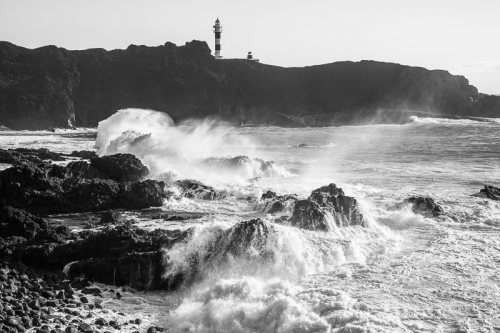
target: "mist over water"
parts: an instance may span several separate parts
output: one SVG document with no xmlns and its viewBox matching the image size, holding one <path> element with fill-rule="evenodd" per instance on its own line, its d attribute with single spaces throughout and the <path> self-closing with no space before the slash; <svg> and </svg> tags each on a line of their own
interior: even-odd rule
<svg viewBox="0 0 500 333">
<path fill-rule="evenodd" d="M 150 167 L 153 177 L 161 178 L 167 173 L 168 177 L 197 179 L 212 182 L 227 182 L 244 181 L 255 177 L 284 176 L 290 173 L 270 161 L 265 161 L 249 157 L 255 153 L 256 144 L 251 138 L 236 132 L 230 125 L 214 120 L 188 120 L 176 126 L 173 121 L 167 114 L 151 110 L 135 109 L 124 109 L 117 112 L 107 119 L 100 122 L 97 130 L 96 147 L 98 154 L 131 153 L 139 157 Z"/>
<path fill-rule="evenodd" d="M 197 258 L 197 277 L 193 283 L 182 288 L 172 301 L 166 302 L 161 324 L 176 332 L 490 332 L 499 329 L 500 297 L 498 267 L 500 236 L 500 203 L 471 196 L 485 184 L 500 185 L 500 124 L 492 119 L 469 120 L 452 120 L 414 117 L 410 124 L 285 129 L 273 127 L 237 128 L 210 120 L 199 120 L 176 124 L 166 114 L 149 110 L 125 109 L 98 124 L 97 139 L 66 136 L 50 133 L 24 135 L 19 133 L 0 137 L 1 143 L 33 146 L 34 140 L 48 148 L 71 149 L 63 146 L 95 147 L 100 155 L 126 151 L 135 154 L 150 167 L 154 178 L 193 178 L 227 190 L 228 198 L 212 202 L 188 199 L 166 201 L 163 210 L 202 211 L 208 215 L 192 222 L 170 223 L 146 221 L 154 227 L 193 229 L 192 237 L 165 252 L 166 275 L 193 273 L 190 259 Z M 356 197 L 369 226 L 336 228 L 330 232 L 308 231 L 278 223 L 281 214 L 268 214 L 259 196 L 268 189 L 305 198 L 314 189 L 332 182 L 343 188 L 346 194 Z M 231 243 L 231 234 L 225 234 L 235 223 L 261 217 L 269 232 L 264 244 L 254 244 L 238 255 L 224 255 L 225 246 Z M 443 208 L 445 216 L 437 218 L 423 217 L 401 203 L 411 195 L 432 196 Z"/>
</svg>

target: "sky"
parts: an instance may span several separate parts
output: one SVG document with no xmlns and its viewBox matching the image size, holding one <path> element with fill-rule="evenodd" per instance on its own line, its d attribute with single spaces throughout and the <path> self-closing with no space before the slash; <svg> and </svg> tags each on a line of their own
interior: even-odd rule
<svg viewBox="0 0 500 333">
<path fill-rule="evenodd" d="M 223 26 L 222 39 L 222 55 L 227 58 L 244 58 L 249 50 L 264 63 L 288 67 L 305 66 L 342 61 L 376 60 L 450 71 L 454 74 L 463 75 L 483 93 L 500 94 L 500 0 L 307 0 L 221 0 L 215 1 L 197 0 L 0 0 L 0 39 L 25 47 L 34 48 L 51 44 L 69 49 L 102 48 L 108 49 L 125 48 L 130 44 L 156 46 L 169 41 L 179 45 L 194 39 L 206 41 L 213 51 L 214 47 L 213 23 L 219 17 Z"/>
</svg>

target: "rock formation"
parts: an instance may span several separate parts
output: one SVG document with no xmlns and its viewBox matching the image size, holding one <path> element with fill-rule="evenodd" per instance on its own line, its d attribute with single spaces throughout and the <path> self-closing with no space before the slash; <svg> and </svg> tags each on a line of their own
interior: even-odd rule
<svg viewBox="0 0 500 333">
<path fill-rule="evenodd" d="M 484 185 L 484 188 L 480 190 L 480 191 L 477 195 L 477 196 L 484 197 L 488 198 L 492 200 L 500 200 L 500 188 L 495 187 L 490 185 Z"/>
<path fill-rule="evenodd" d="M 408 198 L 404 200 L 404 203 L 410 204 L 414 213 L 422 214 L 422 215 L 430 217 L 437 217 L 443 214 L 443 210 L 440 205 L 436 203 L 433 198 L 428 197 L 414 196 Z"/>
<path fill-rule="evenodd" d="M 359 207 L 356 199 L 352 197 L 344 195 L 343 190 L 334 184 L 329 184 L 313 191 L 308 199 L 296 201 L 293 213 L 289 221 L 292 225 L 303 229 L 329 231 L 334 227 L 331 222 L 340 227 L 347 226 L 366 226 L 366 222 L 359 210 Z"/>
<path fill-rule="evenodd" d="M 10 168 L 0 171 L 0 204 L 22 208 L 35 213 L 53 213 L 76 212 L 102 210 L 114 208 L 122 208 L 137 209 L 155 206 L 161 206 L 168 194 L 165 190 L 165 183 L 152 180 L 138 181 L 148 174 L 147 168 L 134 156 L 129 154 L 119 154 L 110 156 L 92 158 L 91 163 L 84 161 L 70 162 L 66 167 L 36 160 L 24 160 Z"/>
<path fill-rule="evenodd" d="M 149 108 L 167 112 L 176 121 L 188 118 L 213 116 L 238 124 L 268 124 L 282 126 L 318 126 L 381 122 L 398 123 L 407 121 L 410 115 L 482 116 L 500 117 L 500 97 L 481 94 L 464 77 L 452 75 L 448 72 L 372 61 L 340 62 L 301 68 L 284 68 L 238 59 L 214 60 L 206 42 L 192 41 L 183 46 L 177 46 L 171 43 L 155 47 L 130 45 L 126 50 L 91 49 L 73 52 L 52 45 L 30 50 L 7 42 L 0 42 L 0 126 L 16 129 L 40 129 L 77 126 L 93 127 L 119 109 L 128 107 Z"/>
<path fill-rule="evenodd" d="M 180 188 L 183 196 L 187 198 L 193 198 L 205 200 L 216 200 L 221 199 L 225 197 L 225 193 L 218 191 L 211 187 L 203 184 L 201 182 L 193 180 L 180 180 L 173 183 Z"/>
</svg>

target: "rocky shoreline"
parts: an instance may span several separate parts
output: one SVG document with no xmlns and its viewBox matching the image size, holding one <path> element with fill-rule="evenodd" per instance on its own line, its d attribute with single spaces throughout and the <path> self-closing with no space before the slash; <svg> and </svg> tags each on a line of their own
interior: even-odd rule
<svg viewBox="0 0 500 333">
<path fill-rule="evenodd" d="M 75 152 L 66 155 L 51 152 L 45 149 L 36 150 L 24 149 L 0 150 L 0 163 L 12 164 L 10 168 L 0 171 L 0 266 L 0 332 L 108 332 L 118 331 L 151 333 L 164 330 L 156 327 L 153 319 L 139 315 L 133 318 L 125 313 L 108 309 L 104 305 L 106 299 L 120 299 L 119 289 L 179 291 L 202 279 L 204 272 L 234 257 L 245 259 L 251 247 L 254 255 L 265 260 L 272 260 L 273 254 L 265 244 L 275 228 L 274 223 L 321 232 L 328 232 L 336 228 L 350 227 L 365 228 L 369 222 L 361 215 L 357 200 L 347 195 L 333 183 L 313 190 L 309 197 L 302 199 L 293 194 L 278 194 L 270 190 L 255 200 L 263 207 L 263 214 L 272 217 L 274 224 L 258 218 L 240 222 L 228 229 L 216 233 L 204 256 L 193 254 L 184 270 L 169 271 L 168 250 L 180 243 L 188 241 L 193 233 L 192 227 L 179 230 L 162 229 L 146 230 L 137 226 L 134 220 L 127 219 L 118 209 L 137 211 L 152 220 L 174 221 L 195 220 L 203 217 L 203 213 L 140 209 L 163 206 L 165 200 L 178 200 L 182 197 L 204 200 L 223 200 L 228 194 L 194 180 L 179 180 L 168 183 L 147 178 L 150 170 L 137 158 L 129 154 L 118 154 L 100 157 L 91 152 Z M 445 214 L 441 206 L 429 197 L 409 197 L 400 204 L 408 206 L 416 213 L 429 217 L 437 217 Z M 76 230 L 64 217 L 62 223 L 55 223 L 52 217 L 62 213 L 78 213 L 86 223 Z M 495 200 L 499 190 L 490 186 L 481 192 L 482 196 Z M 95 287 L 95 282 L 117 287 Z M 52 161 L 66 161 L 67 165 L 51 163 Z"/>
<path fill-rule="evenodd" d="M 135 318 L 122 312 L 107 309 L 103 302 L 106 298 L 105 293 L 114 292 L 115 298 L 120 298 L 120 292 L 113 289 L 102 289 L 93 285 L 86 279 L 66 280 L 62 273 L 37 271 L 19 262 L 1 262 L 0 267 L 0 290 L 1 294 L 0 311 L 0 332 L 7 332 L 65 333 L 88 332 L 139 332 L 146 331 L 150 333 L 164 330 L 151 325 L 150 318 L 138 314 Z"/>
</svg>

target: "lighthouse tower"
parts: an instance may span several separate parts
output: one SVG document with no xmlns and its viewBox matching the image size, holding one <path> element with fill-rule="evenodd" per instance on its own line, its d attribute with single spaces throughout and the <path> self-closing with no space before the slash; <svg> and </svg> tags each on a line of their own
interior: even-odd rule
<svg viewBox="0 0 500 333">
<path fill-rule="evenodd" d="M 221 53 L 221 45 L 220 40 L 221 38 L 222 26 L 220 23 L 219 19 L 217 18 L 216 22 L 215 20 L 215 25 L 213 26 L 215 35 L 215 57 L 216 59 L 220 59 L 222 58 Z"/>
</svg>

